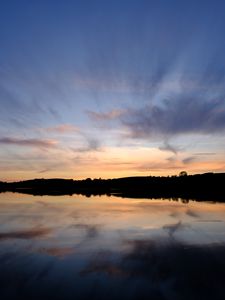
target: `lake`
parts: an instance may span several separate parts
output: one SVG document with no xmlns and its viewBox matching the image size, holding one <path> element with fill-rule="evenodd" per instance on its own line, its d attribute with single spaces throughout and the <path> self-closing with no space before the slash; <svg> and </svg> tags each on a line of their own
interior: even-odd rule
<svg viewBox="0 0 225 300">
<path fill-rule="evenodd" d="M 0 299 L 132 299 L 193 299 L 225 299 L 225 203 L 200 202 L 177 199 L 131 199 L 112 196 L 100 196 L 86 197 L 78 195 L 68 196 L 35 196 L 13 193 L 0 193 Z"/>
</svg>

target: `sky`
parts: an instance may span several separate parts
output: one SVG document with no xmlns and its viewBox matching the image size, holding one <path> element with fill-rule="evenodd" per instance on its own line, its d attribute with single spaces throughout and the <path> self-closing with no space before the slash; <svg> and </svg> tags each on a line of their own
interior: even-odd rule
<svg viewBox="0 0 225 300">
<path fill-rule="evenodd" d="M 168 175 L 177 175 L 185 169 L 189 174 L 209 172 L 225 172 L 225 1 L 215 0 L 145 0 L 68 0 L 64 1 L 54 0 L 0 0 L 0 180 L 10 181 L 34 178 L 105 178 L 131 176 Z"/>
</svg>

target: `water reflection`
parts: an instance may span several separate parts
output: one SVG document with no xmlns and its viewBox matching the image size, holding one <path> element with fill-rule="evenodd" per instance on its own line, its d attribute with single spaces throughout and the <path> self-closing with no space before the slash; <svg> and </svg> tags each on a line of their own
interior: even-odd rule
<svg viewBox="0 0 225 300">
<path fill-rule="evenodd" d="M 0 195 L 0 263 L 1 267 L 0 278 L 0 299 L 45 299 L 49 297 L 56 299 L 120 299 L 225 299 L 225 278 L 225 204 L 208 203 L 191 201 L 184 203 L 180 201 L 158 200 L 130 199 L 103 196 L 86 198 L 82 196 L 34 196 L 18 194 L 6 193 Z"/>
</svg>

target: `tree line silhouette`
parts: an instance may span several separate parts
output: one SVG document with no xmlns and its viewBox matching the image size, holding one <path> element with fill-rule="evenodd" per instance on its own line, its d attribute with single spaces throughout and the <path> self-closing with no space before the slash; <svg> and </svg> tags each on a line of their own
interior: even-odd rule
<svg viewBox="0 0 225 300">
<path fill-rule="evenodd" d="M 113 195 L 131 198 L 177 198 L 216 201 L 225 202 L 225 173 L 209 173 L 189 175 L 184 171 L 177 176 L 161 176 L 129 177 L 109 179 L 94 179 L 88 178 L 84 180 L 62 179 L 36 179 L 9 183 L 5 182 L 0 182 L 0 192 L 4 192 L 8 191 L 17 192 L 35 195 L 64 195 L 81 194 L 86 196 L 97 195 Z"/>
</svg>

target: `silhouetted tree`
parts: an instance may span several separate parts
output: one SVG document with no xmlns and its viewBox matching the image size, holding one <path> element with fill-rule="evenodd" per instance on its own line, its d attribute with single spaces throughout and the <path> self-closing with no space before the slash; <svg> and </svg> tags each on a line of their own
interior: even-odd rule
<svg viewBox="0 0 225 300">
<path fill-rule="evenodd" d="M 186 171 L 181 171 L 179 174 L 179 176 L 187 176 L 188 175 Z"/>
</svg>

